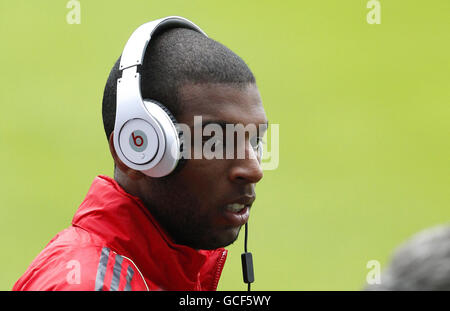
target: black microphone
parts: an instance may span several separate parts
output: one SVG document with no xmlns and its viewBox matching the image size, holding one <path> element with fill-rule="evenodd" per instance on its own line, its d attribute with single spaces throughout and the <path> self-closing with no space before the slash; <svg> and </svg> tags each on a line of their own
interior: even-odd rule
<svg viewBox="0 0 450 311">
<path fill-rule="evenodd" d="M 252 254 L 249 252 L 247 252 L 248 230 L 248 221 L 245 225 L 245 233 L 244 248 L 244 252 L 241 256 L 242 265 L 243 277 L 243 281 L 248 284 L 248 289 L 246 290 L 250 291 L 251 289 L 251 283 L 254 282 L 254 274 L 253 263 Z"/>
</svg>

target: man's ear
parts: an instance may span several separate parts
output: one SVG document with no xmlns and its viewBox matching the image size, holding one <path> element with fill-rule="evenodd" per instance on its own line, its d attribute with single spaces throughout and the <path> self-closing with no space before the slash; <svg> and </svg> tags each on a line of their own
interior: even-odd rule
<svg viewBox="0 0 450 311">
<path fill-rule="evenodd" d="M 109 145 L 110 151 L 116 165 L 116 168 L 120 170 L 123 174 L 127 175 L 130 179 L 137 180 L 142 178 L 146 176 L 141 172 L 130 168 L 123 163 L 118 156 L 114 147 L 114 142 L 113 138 L 114 132 L 112 132 L 109 137 Z"/>
</svg>

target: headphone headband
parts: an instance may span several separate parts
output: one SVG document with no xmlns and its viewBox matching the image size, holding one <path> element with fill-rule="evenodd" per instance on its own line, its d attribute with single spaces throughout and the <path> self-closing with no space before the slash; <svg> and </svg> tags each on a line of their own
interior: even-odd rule
<svg viewBox="0 0 450 311">
<path fill-rule="evenodd" d="M 145 51 L 150 40 L 153 35 L 168 28 L 186 28 L 194 30 L 201 33 L 206 36 L 208 36 L 199 27 L 192 22 L 184 18 L 177 16 L 170 16 L 146 23 L 137 28 L 132 34 L 126 44 L 122 54 L 119 70 L 122 70 L 133 66 L 142 65 Z"/>
</svg>

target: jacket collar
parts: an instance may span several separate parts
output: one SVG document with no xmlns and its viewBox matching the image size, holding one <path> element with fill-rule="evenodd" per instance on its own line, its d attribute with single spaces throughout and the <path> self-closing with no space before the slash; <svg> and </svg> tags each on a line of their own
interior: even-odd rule
<svg viewBox="0 0 450 311">
<path fill-rule="evenodd" d="M 222 248 L 214 250 L 197 250 L 183 245 L 175 244 L 159 225 L 139 198 L 126 193 L 115 180 L 107 176 L 100 175 L 95 178 L 85 198 L 73 218 L 72 224 L 100 237 L 105 241 L 107 245 L 118 253 L 132 259 L 143 275 L 150 289 L 177 290 L 216 290 L 228 251 Z"/>
</svg>

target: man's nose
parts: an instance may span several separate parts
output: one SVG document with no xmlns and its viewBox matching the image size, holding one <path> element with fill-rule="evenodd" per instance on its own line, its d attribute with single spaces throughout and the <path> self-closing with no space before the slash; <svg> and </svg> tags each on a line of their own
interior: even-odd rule
<svg viewBox="0 0 450 311">
<path fill-rule="evenodd" d="M 229 177 L 231 181 L 239 183 L 256 183 L 260 181 L 263 177 L 263 173 L 261 165 L 258 158 L 258 153 L 253 148 L 250 143 L 247 143 L 245 149 L 245 157 L 242 159 L 237 158 L 233 160 L 233 165 L 230 171 Z"/>
</svg>

